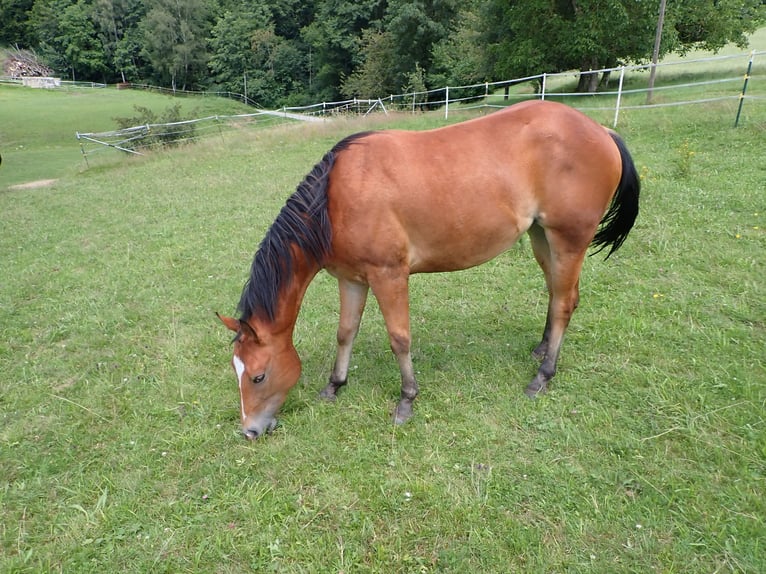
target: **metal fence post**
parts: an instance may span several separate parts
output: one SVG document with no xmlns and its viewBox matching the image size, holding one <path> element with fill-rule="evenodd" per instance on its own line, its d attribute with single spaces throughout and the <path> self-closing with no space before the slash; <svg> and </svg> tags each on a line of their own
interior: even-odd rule
<svg viewBox="0 0 766 574">
<path fill-rule="evenodd" d="M 617 95 L 616 104 L 615 114 L 613 124 L 613 128 L 616 129 L 617 125 L 620 107 L 624 78 L 625 70 L 625 66 L 622 66 L 620 70 L 621 70 L 619 81 L 618 91 Z"/>
<path fill-rule="evenodd" d="M 739 104 L 734 126 L 735 128 L 739 126 L 738 125 L 740 117 L 744 102 L 746 90 L 748 85 L 748 81 L 751 74 L 753 62 L 755 54 L 755 50 L 753 50 L 750 57 L 746 74 L 745 74 L 743 87 L 741 93 L 739 97 Z"/>
<path fill-rule="evenodd" d="M 449 86 L 445 87 L 445 119 L 448 119 L 449 109 Z"/>
</svg>

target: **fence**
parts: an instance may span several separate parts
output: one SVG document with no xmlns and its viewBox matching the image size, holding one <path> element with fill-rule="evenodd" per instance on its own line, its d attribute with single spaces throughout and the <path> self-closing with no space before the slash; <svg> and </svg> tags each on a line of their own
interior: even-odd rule
<svg viewBox="0 0 766 574">
<path fill-rule="evenodd" d="M 499 108 L 524 99 L 559 99 L 585 112 L 609 112 L 613 128 L 617 127 L 621 111 L 699 104 L 724 101 L 739 101 L 732 122 L 738 125 L 745 100 L 754 102 L 766 100 L 766 92 L 760 83 L 766 76 L 766 50 L 741 54 L 661 63 L 656 66 L 655 85 L 649 88 L 646 76 L 652 65 L 624 66 L 588 71 L 601 78 L 599 89 L 596 93 L 573 92 L 571 87 L 577 84 L 580 72 L 544 74 L 497 82 L 490 82 L 395 95 L 373 99 L 354 99 L 273 110 L 259 110 L 253 113 L 230 116 L 216 116 L 167 124 L 151 124 L 110 132 L 76 134 L 86 161 L 90 154 L 110 148 L 136 154 L 154 146 L 191 140 L 243 126 L 263 127 L 294 120 L 317 121 L 339 115 L 366 115 L 371 113 L 408 112 L 443 110 L 445 118 L 456 111 Z M 220 95 L 253 104 L 240 94 L 220 93 L 184 92 L 131 84 L 133 88 L 158 90 L 166 93 Z M 758 95 L 752 95 L 754 83 Z"/>
<path fill-rule="evenodd" d="M 764 96 L 746 96 L 748 80 L 756 73 L 761 77 L 766 76 L 766 61 L 760 68 L 754 67 L 756 57 L 766 55 L 766 51 L 753 51 L 749 53 L 692 60 L 682 60 L 657 64 L 656 83 L 652 90 L 644 81 L 643 75 L 652 69 L 651 64 L 607 68 L 585 72 L 604 77 L 597 92 L 587 93 L 568 91 L 577 82 L 580 72 L 546 73 L 511 80 L 437 89 L 390 96 L 374 100 L 350 100 L 317 104 L 311 106 L 283 108 L 289 112 L 322 115 L 358 111 L 366 107 L 404 111 L 444 109 L 445 119 L 457 107 L 460 111 L 481 108 L 503 107 L 512 101 L 532 98 L 577 100 L 569 103 L 583 110 L 614 111 L 613 127 L 617 127 L 620 110 L 666 107 L 727 100 L 764 99 Z M 678 77 L 699 75 L 718 76 L 722 68 L 730 74 L 735 67 L 741 68 L 741 75 L 725 77 L 715 77 L 680 83 Z M 673 74 L 671 70 L 683 68 L 681 73 Z M 671 93 L 682 98 L 667 97 Z M 615 82 L 615 89 L 610 89 Z"/>
<path fill-rule="evenodd" d="M 107 84 L 94 82 L 61 80 L 60 78 L 27 77 L 5 76 L 0 76 L 0 84 L 6 84 L 60 90 L 58 89 L 99 88 L 106 88 Z"/>
<path fill-rule="evenodd" d="M 108 132 L 90 133 L 75 132 L 87 165 L 89 155 L 109 149 L 114 149 L 134 155 L 143 155 L 143 151 L 151 148 L 179 144 L 205 137 L 211 134 L 223 135 L 223 132 L 237 127 L 268 127 L 287 121 L 301 120 L 306 121 L 324 121 L 320 118 L 282 111 L 264 110 L 250 114 L 228 115 L 219 115 L 196 119 L 167 123 L 146 124 Z"/>
</svg>

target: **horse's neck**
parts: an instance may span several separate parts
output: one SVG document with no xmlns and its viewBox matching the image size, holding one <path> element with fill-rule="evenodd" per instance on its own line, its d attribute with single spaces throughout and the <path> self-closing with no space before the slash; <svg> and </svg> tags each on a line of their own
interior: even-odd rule
<svg viewBox="0 0 766 574">
<path fill-rule="evenodd" d="M 279 297 L 275 317 L 271 328 L 272 334 L 280 334 L 287 335 L 291 338 L 304 296 L 309 285 L 320 270 L 320 266 L 306 257 L 303 253 L 295 251 L 293 262 L 293 273 L 290 281 L 284 288 Z"/>
</svg>

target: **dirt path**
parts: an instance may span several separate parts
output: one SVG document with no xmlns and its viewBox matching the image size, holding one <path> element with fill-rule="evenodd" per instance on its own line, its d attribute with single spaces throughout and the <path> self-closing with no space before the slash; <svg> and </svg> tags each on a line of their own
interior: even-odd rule
<svg viewBox="0 0 766 574">
<path fill-rule="evenodd" d="M 26 183 L 14 185 L 8 187 L 9 190 L 20 190 L 33 189 L 37 188 L 44 187 L 51 185 L 57 181 L 56 179 L 45 179 L 43 180 L 32 181 Z"/>
</svg>

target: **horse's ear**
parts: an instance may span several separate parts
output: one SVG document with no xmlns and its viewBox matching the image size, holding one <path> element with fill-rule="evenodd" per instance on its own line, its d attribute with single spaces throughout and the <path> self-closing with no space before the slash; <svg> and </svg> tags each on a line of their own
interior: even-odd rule
<svg viewBox="0 0 766 574">
<path fill-rule="evenodd" d="M 235 332 L 240 332 L 240 321 L 231 317 L 223 316 L 216 312 L 216 315 L 227 328 Z"/>
<path fill-rule="evenodd" d="M 256 332 L 252 326 L 246 321 L 238 321 L 237 324 L 239 325 L 239 329 L 244 339 L 250 338 L 256 343 L 260 343 Z"/>
</svg>

